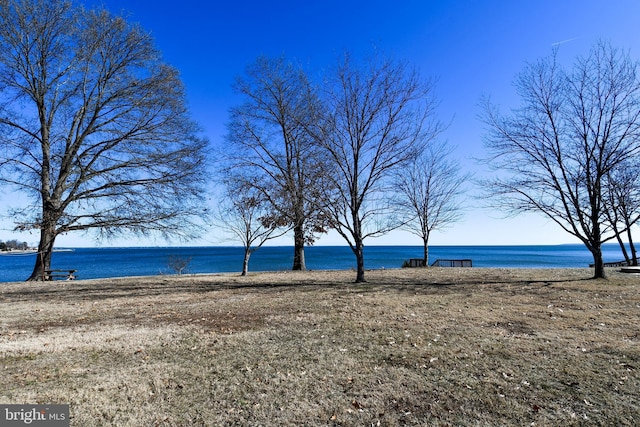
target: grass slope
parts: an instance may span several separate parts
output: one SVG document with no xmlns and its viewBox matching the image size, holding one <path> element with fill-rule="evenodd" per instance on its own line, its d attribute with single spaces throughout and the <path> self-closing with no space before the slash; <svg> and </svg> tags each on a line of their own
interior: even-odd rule
<svg viewBox="0 0 640 427">
<path fill-rule="evenodd" d="M 339 425 L 343 426 L 448 425 L 476 426 L 521 425 L 640 425 L 640 277 L 610 270 L 608 280 L 590 280 L 591 271 L 584 269 L 406 269 L 367 272 L 368 283 L 354 285 L 354 272 L 260 273 L 244 278 L 231 275 L 136 278 L 31 284 L 0 285 L 0 403 L 70 403 L 73 426 Z"/>
</svg>

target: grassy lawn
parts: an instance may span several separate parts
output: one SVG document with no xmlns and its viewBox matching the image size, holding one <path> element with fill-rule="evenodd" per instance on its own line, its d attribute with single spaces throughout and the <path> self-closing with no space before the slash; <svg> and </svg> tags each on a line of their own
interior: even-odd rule
<svg viewBox="0 0 640 427">
<path fill-rule="evenodd" d="M 588 269 L 475 269 L 413 269 L 368 271 L 366 284 L 352 284 L 355 272 L 260 273 L 244 278 L 235 275 L 179 276 L 0 285 L 0 403 L 70 403 L 72 426 L 125 426 L 310 425 L 362 426 L 431 425 L 493 426 L 514 425 L 640 425 L 640 276 L 609 271 L 609 280 L 592 280 Z"/>
</svg>

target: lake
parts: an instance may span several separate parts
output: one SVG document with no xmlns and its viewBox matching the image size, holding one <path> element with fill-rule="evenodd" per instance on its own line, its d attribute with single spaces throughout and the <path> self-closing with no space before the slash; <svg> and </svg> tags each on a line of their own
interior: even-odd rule
<svg viewBox="0 0 640 427">
<path fill-rule="evenodd" d="M 169 264 L 172 257 L 188 260 L 187 273 L 241 272 L 243 248 L 212 246 L 207 247 L 172 247 L 74 248 L 53 253 L 52 269 L 76 269 L 78 279 L 168 274 L 176 274 Z M 430 262 L 440 259 L 472 259 L 474 267 L 545 268 L 584 268 L 593 262 L 589 251 L 581 244 L 562 245 L 498 246 L 430 246 Z M 348 246 L 312 246 L 305 249 L 307 268 L 313 270 L 340 269 L 355 269 L 355 257 Z M 422 257 L 422 246 L 367 246 L 365 250 L 365 265 L 366 269 L 400 268 L 404 260 Z M 293 248 L 288 246 L 261 247 L 251 256 L 249 271 L 267 271 L 290 270 L 293 260 Z M 0 256 L 0 282 L 18 281 L 26 279 L 31 272 L 36 258 L 35 254 Z M 622 260 L 621 250 L 617 244 L 603 245 L 605 262 Z"/>
</svg>

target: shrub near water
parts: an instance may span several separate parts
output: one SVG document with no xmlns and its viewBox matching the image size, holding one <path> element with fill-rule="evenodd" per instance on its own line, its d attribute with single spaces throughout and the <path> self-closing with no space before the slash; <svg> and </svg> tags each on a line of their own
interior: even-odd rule
<svg viewBox="0 0 640 427">
<path fill-rule="evenodd" d="M 541 425 L 637 425 L 640 420 L 638 367 L 640 360 L 637 328 L 640 318 L 639 278 L 610 271 L 609 281 L 592 281 L 588 270 L 404 269 L 368 272 L 368 284 L 353 285 L 353 272 L 265 273 L 242 278 L 230 275 L 84 281 L 34 285 L 14 284 L 2 286 L 0 351 L 4 377 L 0 400 L 9 403 L 40 402 L 71 403 L 72 426 L 197 425 Z"/>
</svg>

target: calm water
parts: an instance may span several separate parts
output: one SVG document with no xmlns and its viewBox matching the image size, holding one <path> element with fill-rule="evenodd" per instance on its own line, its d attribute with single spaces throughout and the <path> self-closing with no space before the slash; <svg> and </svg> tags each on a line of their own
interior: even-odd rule
<svg viewBox="0 0 640 427">
<path fill-rule="evenodd" d="M 78 278 L 82 279 L 145 275 L 174 274 L 173 270 L 168 266 L 170 257 L 191 258 L 188 269 L 188 273 L 240 272 L 242 263 L 242 247 L 152 247 L 148 248 L 76 248 L 71 251 L 57 252 L 53 254 L 52 269 L 76 269 Z M 430 246 L 430 262 L 440 259 L 472 259 L 474 267 L 523 267 L 534 268 L 557 267 L 588 267 L 593 258 L 582 244 L 552 246 Z M 355 269 L 355 258 L 349 247 L 337 246 L 316 246 L 305 248 L 307 267 L 312 270 L 333 269 Z M 405 259 L 421 257 L 422 248 L 418 246 L 370 246 L 365 248 L 365 267 L 369 269 L 386 268 L 399 268 Z M 293 257 L 293 247 L 262 247 L 251 256 L 249 271 L 287 270 L 291 268 Z M 24 255 L 0 256 L 0 282 L 24 280 L 31 273 L 36 255 Z M 623 260 L 620 249 L 616 244 L 604 245 L 604 262 Z"/>
</svg>

